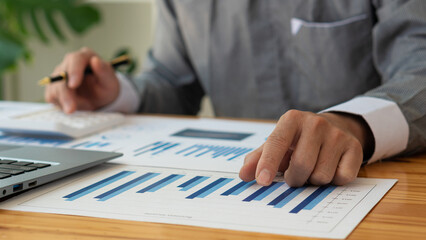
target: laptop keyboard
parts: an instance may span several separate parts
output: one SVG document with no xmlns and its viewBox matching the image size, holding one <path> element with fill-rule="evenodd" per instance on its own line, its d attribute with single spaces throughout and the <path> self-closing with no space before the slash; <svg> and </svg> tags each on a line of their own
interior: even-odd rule
<svg viewBox="0 0 426 240">
<path fill-rule="evenodd" d="M 43 168 L 51 166 L 50 164 L 38 163 L 27 161 L 10 160 L 6 159 L 0 159 L 0 179 L 2 179 L 10 177 L 14 175 L 24 174 L 24 173 L 37 170 Z"/>
</svg>

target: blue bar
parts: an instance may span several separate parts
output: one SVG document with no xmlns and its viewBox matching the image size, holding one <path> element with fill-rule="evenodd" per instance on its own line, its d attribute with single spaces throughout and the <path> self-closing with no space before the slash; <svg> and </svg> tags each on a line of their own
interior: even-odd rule
<svg viewBox="0 0 426 240">
<path fill-rule="evenodd" d="M 312 201 L 302 209 L 308 210 L 311 210 L 326 197 L 337 187 L 335 186 L 328 186 L 327 189 L 320 194 Z"/>
<path fill-rule="evenodd" d="M 299 204 L 289 212 L 292 213 L 297 213 L 301 210 L 305 208 L 309 203 L 313 201 L 323 192 L 329 187 L 327 186 L 321 186 L 315 191 L 311 194 Z"/>
<path fill-rule="evenodd" d="M 269 203 L 268 204 L 268 205 L 272 205 L 274 206 L 280 202 L 287 197 L 297 189 L 298 188 L 292 187 L 289 188 L 273 200 Z"/>
<path fill-rule="evenodd" d="M 223 156 L 225 154 L 231 153 L 232 152 L 236 150 L 238 148 L 234 147 L 227 147 L 226 146 L 225 151 L 222 151 L 217 153 L 212 157 L 214 158 L 218 158 L 216 157 Z"/>
<path fill-rule="evenodd" d="M 222 146 L 217 146 L 219 147 L 215 147 L 213 156 L 218 155 L 219 153 L 219 155 L 223 152 L 229 149 L 228 147 Z"/>
<path fill-rule="evenodd" d="M 249 188 L 256 183 L 256 180 L 254 180 L 250 182 L 245 183 L 247 184 L 245 185 L 232 193 L 229 195 L 238 195 L 244 191 L 245 190 Z"/>
<path fill-rule="evenodd" d="M 246 148 L 248 149 L 243 149 L 245 150 L 238 153 L 237 152 L 235 156 L 228 159 L 228 161 L 232 160 L 246 153 L 251 151 L 253 149 L 251 148 Z"/>
<path fill-rule="evenodd" d="M 207 196 L 221 187 L 225 185 L 229 182 L 233 180 L 234 179 L 224 178 L 220 178 L 218 179 L 212 183 L 194 193 L 187 197 L 185 198 L 189 199 L 198 198 L 203 198 Z"/>
<path fill-rule="evenodd" d="M 84 147 L 89 148 L 95 146 L 99 144 L 99 142 L 96 142 L 89 144 Z"/>
<path fill-rule="evenodd" d="M 138 156 L 142 154 L 146 153 L 150 151 L 154 151 L 161 148 L 166 146 L 170 144 L 171 143 L 165 143 L 163 144 L 162 144 L 158 146 L 154 147 L 150 149 L 147 149 L 136 154 L 133 156 Z"/>
<path fill-rule="evenodd" d="M 161 153 L 174 147 L 179 145 L 179 143 L 174 143 L 176 144 L 173 144 L 162 149 L 156 152 L 152 153 L 152 155 L 155 155 Z"/>
<path fill-rule="evenodd" d="M 209 146 L 207 150 L 203 152 L 196 155 L 195 157 L 199 157 L 211 151 L 216 147 L 213 146 Z"/>
<path fill-rule="evenodd" d="M 254 179 L 253 181 L 247 182 L 242 181 L 236 185 L 229 189 L 220 195 L 226 196 L 233 195 L 237 195 L 254 184 L 256 182 Z"/>
<path fill-rule="evenodd" d="M 273 192 L 278 188 L 284 184 L 283 182 L 275 182 L 267 187 L 270 187 L 265 191 L 259 195 L 254 198 L 253 200 L 258 201 L 262 200 L 263 199 L 267 196 Z"/>
<path fill-rule="evenodd" d="M 239 152 L 242 148 L 238 147 L 233 150 L 235 151 L 231 151 L 221 155 L 226 156 L 227 156 L 231 154 L 231 153 L 235 153 Z"/>
<path fill-rule="evenodd" d="M 183 188 L 191 184 L 199 179 L 203 178 L 201 177 L 203 176 L 196 176 L 189 180 L 184 183 L 183 183 L 177 187 Z"/>
<path fill-rule="evenodd" d="M 204 148 L 206 148 L 202 145 L 194 145 L 197 146 L 197 149 L 192 151 L 193 152 L 191 152 L 184 154 L 184 156 L 188 156 Z"/>
<path fill-rule="evenodd" d="M 180 191 L 186 191 L 199 184 L 204 181 L 208 179 L 210 177 L 206 177 L 204 176 L 188 184 L 180 189 Z M 196 177 L 179 186 L 177 187 L 180 187 L 185 184 L 196 178 L 198 177 Z"/>
<path fill-rule="evenodd" d="M 158 173 L 154 173 L 150 172 L 143 175 L 130 181 L 115 188 L 100 195 L 95 197 L 96 198 L 100 200 L 98 201 L 105 201 L 136 186 L 160 174 Z"/>
<path fill-rule="evenodd" d="M 295 190 L 286 197 L 283 199 L 278 203 L 273 207 L 275 208 L 281 208 L 286 205 L 286 204 L 292 200 L 298 195 L 306 189 L 306 187 L 298 187 L 300 188 L 296 188 L 296 190 Z"/>
<path fill-rule="evenodd" d="M 84 142 L 71 146 L 71 148 L 76 148 L 89 143 L 89 141 L 85 141 L 87 142 Z"/>
<path fill-rule="evenodd" d="M 107 142 L 107 143 L 100 144 L 99 147 L 104 147 L 109 145 L 111 144 Z"/>
<path fill-rule="evenodd" d="M 188 150 L 192 148 L 197 146 L 198 145 L 193 145 L 189 147 L 179 151 L 174 154 L 179 154 Z"/>
<path fill-rule="evenodd" d="M 146 187 L 141 190 L 137 191 L 137 193 L 154 192 L 171 183 L 179 179 L 185 175 L 172 174 L 168 176 Z"/>
<path fill-rule="evenodd" d="M 276 189 L 276 188 L 273 188 L 278 182 L 272 182 L 271 185 L 267 186 L 265 186 L 259 189 L 255 192 L 243 200 L 244 201 L 248 202 L 254 200 L 260 200 L 264 198 L 264 197 Z M 271 187 L 272 189 L 273 187 L 272 191 L 268 191 Z M 266 192 L 268 194 L 263 194 Z M 279 184 L 278 188 L 280 186 Z M 282 182 L 281 185 L 283 184 Z"/>
<path fill-rule="evenodd" d="M 147 145 L 134 150 L 134 152 L 138 152 L 146 148 L 151 146 L 155 146 L 162 143 L 161 141 L 157 142 L 156 142 L 152 144 L 149 144 Z"/>
<path fill-rule="evenodd" d="M 72 201 L 86 195 L 99 189 L 112 183 L 121 179 L 134 173 L 133 171 L 123 171 L 121 172 L 109 177 L 95 183 L 63 197 L 68 199 L 65 201 Z"/>
<path fill-rule="evenodd" d="M 231 154 L 234 154 L 234 156 L 245 150 L 245 148 L 237 148 L 235 151 L 229 152 L 223 155 L 226 156 L 227 156 Z M 229 158 L 228 160 L 230 160 Z"/>
</svg>

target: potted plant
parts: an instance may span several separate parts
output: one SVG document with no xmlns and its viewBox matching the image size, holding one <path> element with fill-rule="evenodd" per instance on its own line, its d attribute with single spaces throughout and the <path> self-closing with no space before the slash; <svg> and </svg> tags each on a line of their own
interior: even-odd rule
<svg viewBox="0 0 426 240">
<path fill-rule="evenodd" d="M 3 84 L 2 77 L 6 71 L 11 71 L 15 69 L 18 62 L 21 60 L 27 61 L 31 59 L 31 51 L 27 46 L 28 40 L 35 35 L 43 42 L 48 44 L 50 40 L 45 33 L 45 28 L 49 28 L 60 41 L 65 42 L 66 39 L 56 21 L 57 17 L 61 16 L 72 30 L 78 34 L 82 34 L 100 21 L 100 13 L 95 7 L 77 0 L 0 0 L 0 100 L 3 99 Z M 43 25 L 40 23 L 41 17 L 47 24 Z"/>
</svg>

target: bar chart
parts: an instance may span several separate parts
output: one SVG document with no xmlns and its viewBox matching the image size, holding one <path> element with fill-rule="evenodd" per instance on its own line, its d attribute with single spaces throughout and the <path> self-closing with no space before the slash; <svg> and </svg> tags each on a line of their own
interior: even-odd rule
<svg viewBox="0 0 426 240">
<path fill-rule="evenodd" d="M 217 145 L 201 144 L 191 144 L 179 142 L 158 141 L 137 148 L 133 150 L 133 156 L 135 157 L 147 155 L 152 156 L 164 154 L 172 154 L 177 157 L 184 158 L 195 158 L 208 157 L 213 159 L 220 158 L 224 158 L 229 161 L 236 159 L 243 156 L 253 150 L 255 148 L 248 147 L 226 146 Z"/>
<path fill-rule="evenodd" d="M 1 204 L 3 209 L 86 216 L 115 219 L 164 223 L 267 233 L 328 238 L 345 238 L 395 183 L 394 179 L 357 178 L 353 183 L 343 186 L 306 186 L 295 188 L 288 186 L 283 179 L 275 179 L 270 186 L 259 186 L 256 181 L 244 182 L 237 176 L 245 156 L 263 143 L 265 139 L 274 128 L 275 124 L 258 124 L 224 120 L 202 120 L 168 119 L 153 117 L 130 117 L 125 125 L 94 135 L 68 142 L 54 139 L 16 138 L 0 137 L 0 142 L 28 144 L 48 144 L 69 148 L 113 151 L 122 152 L 124 156 L 88 170 L 45 185 L 17 196 Z"/>
<path fill-rule="evenodd" d="M 84 142 L 77 143 L 70 146 L 70 148 L 79 149 L 101 149 L 106 147 L 111 146 L 111 142 L 101 141 L 82 141 Z"/>
<path fill-rule="evenodd" d="M 85 196 L 95 191 L 108 188 L 108 185 L 125 178 L 129 180 L 120 185 L 93 197 L 99 201 L 106 201 L 125 192 L 135 188 L 150 180 L 155 178 L 155 181 L 144 187 L 134 191 L 135 194 L 148 192 L 154 193 L 181 179 L 186 179 L 173 189 L 168 188 L 168 193 L 172 195 L 174 191 L 189 191 L 197 186 L 202 185 L 198 190 L 187 195 L 185 199 L 205 198 L 212 194 L 216 193 L 216 196 L 222 196 L 222 199 L 227 196 L 237 196 L 246 191 L 251 193 L 240 201 L 247 203 L 254 201 L 261 201 L 276 192 L 280 193 L 270 201 L 265 202 L 265 206 L 269 206 L 275 208 L 282 208 L 299 195 L 302 195 L 307 188 L 315 190 L 306 196 L 294 207 L 288 213 L 296 214 L 303 210 L 312 210 L 337 188 L 336 186 L 307 187 L 293 188 L 286 186 L 284 182 L 274 182 L 270 185 L 261 187 L 257 185 L 255 181 L 247 182 L 242 181 L 235 178 L 217 178 L 205 176 L 188 176 L 184 174 L 163 174 L 156 172 L 139 173 L 135 178 L 130 178 L 138 172 L 125 170 L 114 174 L 82 188 L 62 197 L 67 201 L 73 201 Z M 210 183 L 203 185 L 203 182 L 210 179 Z M 230 184 L 234 181 L 234 185 Z"/>
<path fill-rule="evenodd" d="M 223 172 L 201 171 L 154 167 L 130 166 L 107 164 L 100 170 L 86 172 L 61 183 L 54 184 L 30 195 L 18 204 L 20 210 L 40 210 L 47 212 L 131 220 L 178 224 L 272 233 L 322 237 L 345 237 L 395 182 L 394 180 L 374 179 L 357 179 L 354 183 L 344 186 L 308 186 L 293 188 L 281 181 L 277 181 L 268 186 L 257 185 L 255 181 L 245 182 L 239 179 L 237 174 Z"/>
</svg>

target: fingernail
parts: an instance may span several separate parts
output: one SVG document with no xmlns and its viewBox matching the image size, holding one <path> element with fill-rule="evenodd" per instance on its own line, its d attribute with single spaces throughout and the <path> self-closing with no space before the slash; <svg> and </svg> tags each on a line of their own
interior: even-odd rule
<svg viewBox="0 0 426 240">
<path fill-rule="evenodd" d="M 271 174 L 269 170 L 265 169 L 263 169 L 258 176 L 256 180 L 257 180 L 258 183 L 262 185 L 266 185 L 270 183 L 271 179 Z"/>
</svg>

